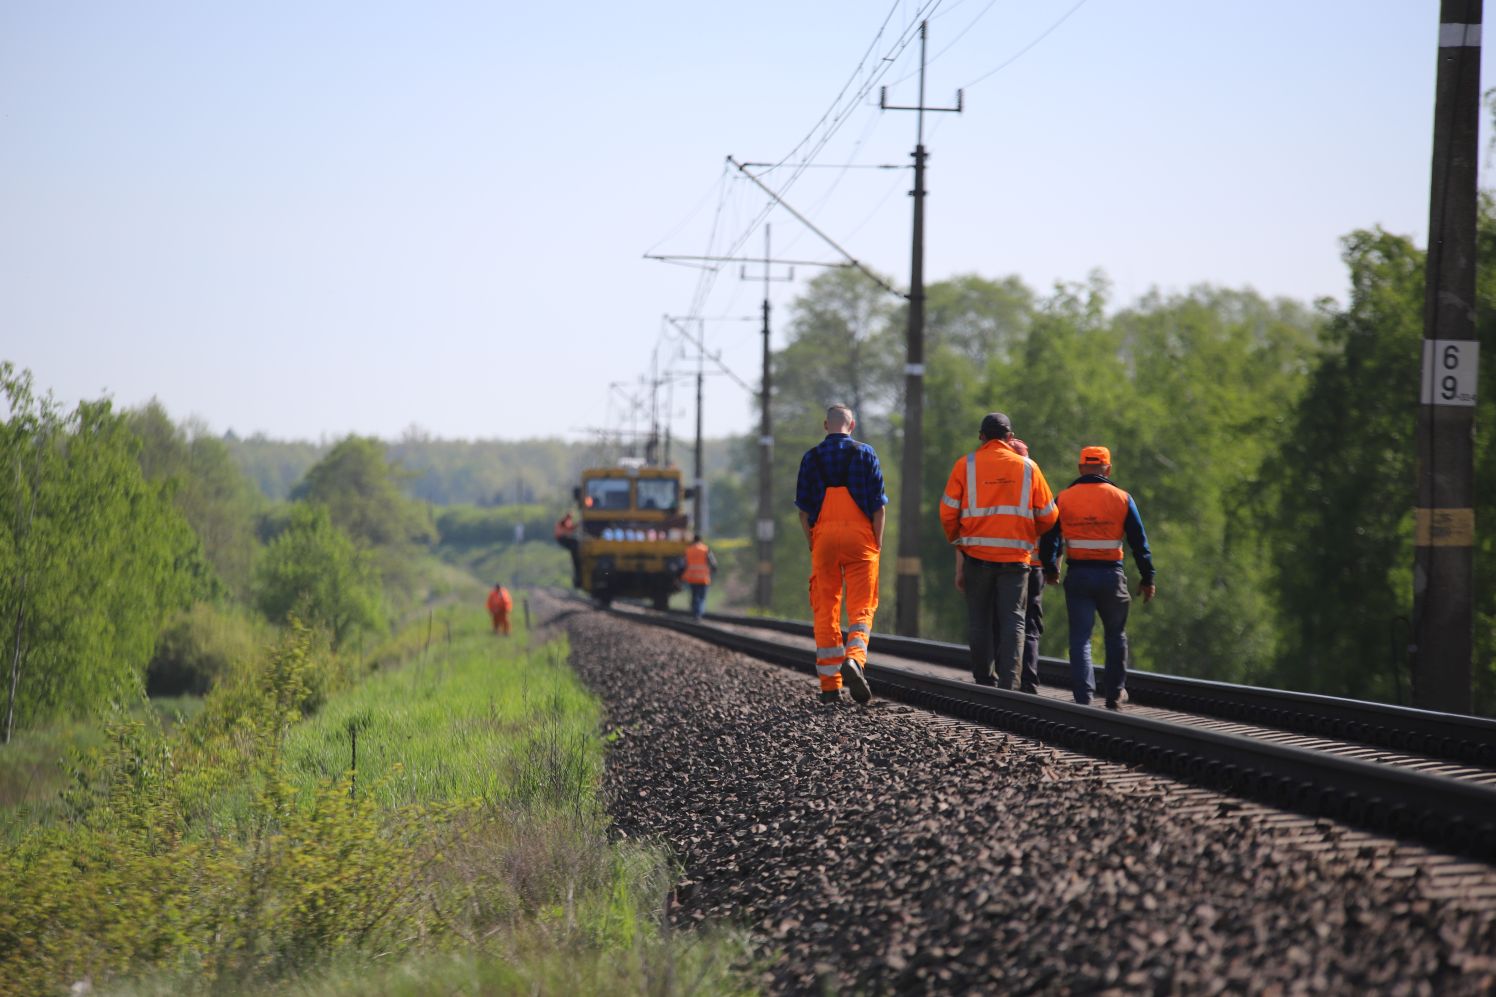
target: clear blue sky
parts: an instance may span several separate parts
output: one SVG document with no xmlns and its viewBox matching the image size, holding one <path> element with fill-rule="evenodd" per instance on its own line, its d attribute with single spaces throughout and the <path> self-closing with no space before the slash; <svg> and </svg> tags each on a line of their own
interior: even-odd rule
<svg viewBox="0 0 1496 997">
<path fill-rule="evenodd" d="M 778 161 L 809 135 L 817 163 L 907 164 L 915 116 L 877 110 L 877 87 L 860 100 L 835 97 L 877 77 L 897 104 L 915 102 L 917 44 L 902 45 L 923 11 L 930 14 L 928 102 L 946 105 L 965 86 L 966 113 L 929 117 L 928 277 L 1016 274 L 1040 291 L 1103 269 L 1121 306 L 1155 286 L 1169 293 L 1203 282 L 1303 300 L 1345 296 L 1338 237 L 1376 224 L 1425 242 L 1438 0 L 973 0 L 767 0 L 754 4 L 685 2 L 200 2 L 10 0 L 0 5 L 0 357 L 29 369 L 66 404 L 107 393 L 124 406 L 159 397 L 174 417 L 198 416 L 213 430 L 318 440 L 354 431 L 393 439 L 413 424 L 441 437 L 583 436 L 582 428 L 620 419 L 622 390 L 647 372 L 666 315 L 756 316 L 761 287 L 728 268 L 704 285 L 696 271 L 643 259 L 643 254 L 762 250 L 762 233 L 748 231 L 765 199 L 744 181 L 723 182 L 724 156 Z M 908 281 L 909 171 L 806 170 L 787 199 L 850 252 L 901 282 Z M 756 432 L 751 396 L 722 377 L 710 381 L 707 433 Z M 706 326 L 709 344 L 749 383 L 757 382 L 757 325 L 723 321 Z M 779 210 L 770 215 L 777 254 L 833 260 L 820 241 Z M 689 390 L 675 392 L 676 434 L 692 430 Z M 795 285 L 773 285 L 777 319 L 784 320 Z M 816 123 L 834 106 L 835 131 Z"/>
</svg>

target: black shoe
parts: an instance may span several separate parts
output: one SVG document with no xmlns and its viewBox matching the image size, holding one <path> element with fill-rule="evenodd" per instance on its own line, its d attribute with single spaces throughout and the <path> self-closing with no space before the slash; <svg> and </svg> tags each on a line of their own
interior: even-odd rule
<svg viewBox="0 0 1496 997">
<path fill-rule="evenodd" d="M 1105 704 L 1106 709 L 1113 711 L 1120 711 L 1121 707 L 1117 698 L 1107 698 Z"/>
<path fill-rule="evenodd" d="M 872 697 L 871 690 L 861 668 L 854 659 L 848 658 L 841 664 L 840 673 L 844 685 L 849 691 L 853 700 L 860 704 L 866 704 Z"/>
<path fill-rule="evenodd" d="M 996 687 L 996 679 L 989 676 L 974 676 L 974 681 L 977 685 L 987 687 Z"/>
<path fill-rule="evenodd" d="M 833 690 L 831 691 L 822 691 L 819 695 L 821 704 L 834 704 L 840 702 L 840 690 Z"/>
<path fill-rule="evenodd" d="M 1038 686 L 1031 684 L 1022 684 L 1020 691 L 1026 694 L 1038 694 Z"/>
</svg>

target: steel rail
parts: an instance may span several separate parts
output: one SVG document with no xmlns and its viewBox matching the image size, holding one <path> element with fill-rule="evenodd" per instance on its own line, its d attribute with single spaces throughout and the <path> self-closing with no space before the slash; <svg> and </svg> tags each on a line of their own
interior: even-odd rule
<svg viewBox="0 0 1496 997">
<path fill-rule="evenodd" d="M 1342 739 L 1483 767 L 1496 767 L 1496 720 L 1309 693 L 1249 686 L 1129 669 L 1127 681 L 1128 699 L 1138 704 L 1263 725 L 1294 732 Z M 966 645 L 876 633 L 869 642 L 875 653 L 880 651 L 969 672 L 969 654 Z M 762 628 L 809 637 L 814 634 L 809 623 L 785 619 L 709 613 L 705 619 L 726 624 Z M 1062 658 L 1040 657 L 1040 675 L 1044 683 L 1067 688 L 1070 682 L 1069 663 Z M 1096 666 L 1096 682 L 1100 684 L 1100 666 Z"/>
<path fill-rule="evenodd" d="M 1177 779 L 1284 808 L 1425 842 L 1446 850 L 1490 861 L 1496 860 L 1496 789 L 1450 778 L 1245 737 L 992 688 L 882 665 L 868 671 L 871 687 L 880 696 L 991 726 L 1099 757 L 1130 763 Z M 632 612 L 618 614 L 644 624 L 666 628 L 809 674 L 815 671 L 804 650 L 669 614 Z"/>
</svg>

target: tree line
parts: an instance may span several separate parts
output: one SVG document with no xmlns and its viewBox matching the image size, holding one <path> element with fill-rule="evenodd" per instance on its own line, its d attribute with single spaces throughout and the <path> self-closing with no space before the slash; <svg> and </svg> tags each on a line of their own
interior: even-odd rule
<svg viewBox="0 0 1496 997">
<path fill-rule="evenodd" d="M 1138 665 L 1158 671 L 1400 702 L 1410 701 L 1408 661 L 1412 592 L 1412 549 L 1424 254 L 1404 237 L 1375 228 L 1347 235 L 1341 248 L 1350 290 L 1347 303 L 1270 300 L 1252 291 L 1201 286 L 1182 293 L 1155 292 L 1119 309 L 1102 274 L 1037 293 L 1015 278 L 959 277 L 927 287 L 925 407 L 920 545 L 922 634 L 964 642 L 965 602 L 952 585 L 954 557 L 936 523 L 936 505 L 954 460 L 975 448 L 982 413 L 1005 411 L 1057 492 L 1075 478 L 1079 447 L 1103 443 L 1113 451 L 1115 482 L 1136 496 L 1159 568 L 1160 599 L 1135 609 L 1129 628 Z M 774 354 L 775 613 L 804 617 L 808 557 L 791 502 L 799 456 L 820 439 L 825 406 L 845 402 L 858 413 L 858 436 L 879 449 L 892 503 L 899 497 L 906 311 L 899 301 L 853 270 L 820 274 L 790 308 L 787 345 Z M 1480 711 L 1496 713 L 1496 542 L 1488 529 L 1477 539 L 1475 695 Z M 1488 197 L 1481 209 L 1478 328 L 1486 338 L 1496 317 L 1496 214 Z M 1477 522 L 1493 522 L 1496 470 L 1487 433 L 1477 438 Z M 1065 654 L 1063 591 L 1048 591 L 1045 653 Z M 891 507 L 882 580 L 884 621 L 890 620 L 898 515 Z M 756 461 L 756 435 L 739 441 L 735 488 L 751 485 Z M 1477 425 L 1491 426 L 1496 404 L 1488 387 L 1480 396 Z M 1480 378 L 1489 387 L 1493 351 L 1485 351 Z"/>
<path fill-rule="evenodd" d="M 936 525 L 936 504 L 954 460 L 973 449 L 982 413 L 1004 410 L 1057 491 L 1071 480 L 1079 447 L 1096 442 L 1112 448 L 1117 483 L 1136 495 L 1159 566 L 1160 598 L 1135 612 L 1130 627 L 1137 664 L 1157 671 L 1408 702 L 1416 418 L 1425 256 L 1408 238 L 1372 228 L 1342 240 L 1350 292 L 1346 303 L 1269 300 L 1252 291 L 1203 286 L 1116 307 L 1103 274 L 1038 293 L 1015 278 L 957 277 L 927 287 L 925 440 L 922 467 L 922 633 L 963 641 L 965 603 L 952 586 L 953 555 Z M 548 534 L 582 468 L 617 455 L 566 441 L 439 441 L 413 430 L 395 444 L 354 436 L 329 445 L 212 436 L 198 423 L 174 424 L 158 403 L 123 413 L 98 400 L 65 412 L 24 373 L 1 364 L 6 420 L 0 427 L 0 625 L 6 686 L 4 732 L 136 694 L 155 675 L 165 689 L 204 687 L 226 648 L 249 645 L 244 628 L 301 614 L 346 644 L 408 610 L 415 552 L 431 548 L 480 574 L 541 581 L 563 575 Z M 802 618 L 808 559 L 792 503 L 799 456 L 819 439 L 825 406 L 845 402 L 858 413 L 858 436 L 879 448 L 891 500 L 899 497 L 905 313 L 902 303 L 853 270 L 821 274 L 790 307 L 786 346 L 774 353 L 775 613 Z M 714 537 L 751 537 L 756 516 L 757 433 L 707 445 L 707 479 Z M 1496 574 L 1489 531 L 1477 535 L 1475 696 L 1479 711 L 1496 714 Z M 1480 212 L 1478 330 L 1488 337 L 1495 313 L 1496 214 L 1487 198 Z M 1476 437 L 1477 521 L 1489 522 L 1496 471 L 1486 436 Z M 1064 654 L 1062 590 L 1048 592 L 1045 653 Z M 884 622 L 890 619 L 894 558 L 883 559 Z M 1493 399 L 1481 392 L 1476 424 L 1491 425 Z M 897 511 L 891 509 L 885 549 L 897 550 Z M 750 579 L 756 570 L 747 552 L 733 570 Z M 1485 351 L 1480 378 L 1489 385 L 1493 351 Z"/>
<path fill-rule="evenodd" d="M 254 654 L 267 643 L 264 630 L 296 619 L 325 633 L 334 650 L 380 632 L 430 591 L 414 553 L 429 549 L 439 538 L 429 508 L 401 491 L 405 475 L 376 440 L 351 435 L 328 450 L 299 480 L 285 502 L 268 502 L 237 464 L 225 442 L 192 425 L 175 425 L 158 403 L 120 412 L 107 400 L 83 401 L 69 412 L 37 388 L 30 373 L 0 362 L 0 603 L 5 688 L 0 738 L 8 743 L 16 731 L 62 719 L 99 714 L 111 704 L 127 704 L 146 692 L 203 692 L 227 667 L 226 656 Z"/>
</svg>

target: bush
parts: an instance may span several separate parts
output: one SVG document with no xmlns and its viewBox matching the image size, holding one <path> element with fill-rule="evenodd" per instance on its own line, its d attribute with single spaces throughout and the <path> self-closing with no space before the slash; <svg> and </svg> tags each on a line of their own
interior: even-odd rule
<svg viewBox="0 0 1496 997">
<path fill-rule="evenodd" d="M 236 665 L 255 660 L 265 642 L 264 630 L 242 615 L 200 602 L 175 617 L 162 633 L 147 671 L 146 687 L 149 696 L 204 695 Z"/>
</svg>

